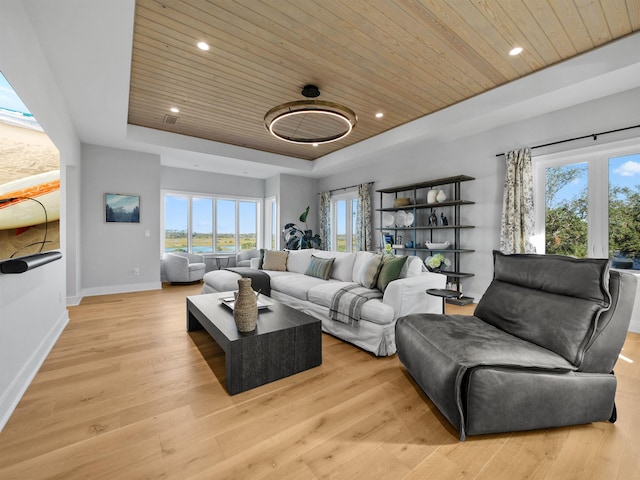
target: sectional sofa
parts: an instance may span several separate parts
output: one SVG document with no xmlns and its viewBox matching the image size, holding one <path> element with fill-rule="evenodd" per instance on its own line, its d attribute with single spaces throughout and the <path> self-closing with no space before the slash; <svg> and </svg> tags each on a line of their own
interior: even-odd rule
<svg viewBox="0 0 640 480">
<path fill-rule="evenodd" d="M 351 325 L 331 318 L 330 309 L 334 296 L 341 288 L 351 286 L 362 286 L 363 269 L 370 267 L 376 252 L 334 252 L 309 249 L 287 251 L 285 265 L 276 270 L 262 269 L 270 278 L 271 297 L 291 307 L 320 319 L 323 331 L 355 345 L 378 356 L 387 356 L 396 353 L 395 330 L 396 319 L 414 313 L 440 313 L 442 308 L 441 299 L 426 294 L 428 288 L 445 288 L 446 279 L 444 275 L 426 271 L 420 258 L 413 256 L 407 257 L 397 279 L 391 281 L 383 287 L 384 291 L 379 293 L 380 297 L 368 299 L 361 307 L 361 319 Z M 215 270 L 204 275 L 202 293 L 208 293 L 237 290 L 240 274 L 229 270 Z M 310 268 L 310 263 L 318 259 L 333 259 L 327 279 L 318 278 Z M 251 259 L 252 268 L 260 267 L 261 258 Z"/>
</svg>

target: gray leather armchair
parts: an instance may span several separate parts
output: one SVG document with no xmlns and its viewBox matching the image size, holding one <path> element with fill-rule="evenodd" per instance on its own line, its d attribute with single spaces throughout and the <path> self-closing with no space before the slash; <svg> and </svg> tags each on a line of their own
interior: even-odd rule
<svg viewBox="0 0 640 480">
<path fill-rule="evenodd" d="M 163 254 L 163 267 L 166 280 L 172 283 L 192 283 L 202 280 L 205 273 L 206 267 L 203 256 L 201 255 L 184 252 L 170 252 Z"/>
<path fill-rule="evenodd" d="M 401 317 L 396 324 L 396 340 L 399 359 L 420 387 L 459 432 L 460 441 L 469 435 L 554 427 L 616 419 L 615 396 L 617 382 L 613 370 L 627 333 L 636 293 L 636 278 L 632 275 L 609 270 L 608 259 L 580 259 L 548 255 L 505 255 L 494 251 L 494 278 L 476 309 L 474 316 L 417 314 Z"/>
</svg>

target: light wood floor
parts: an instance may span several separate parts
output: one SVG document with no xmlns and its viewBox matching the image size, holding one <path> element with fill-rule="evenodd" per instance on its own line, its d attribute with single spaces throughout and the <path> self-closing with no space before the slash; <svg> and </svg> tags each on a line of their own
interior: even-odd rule
<svg viewBox="0 0 640 480">
<path fill-rule="evenodd" d="M 322 366 L 232 397 L 225 392 L 223 353 L 204 331 L 189 333 L 185 331 L 185 296 L 199 293 L 200 286 L 166 286 L 160 291 L 86 298 L 80 306 L 69 308 L 72 319 L 0 436 L 0 479 L 216 479 L 367 479 L 506 479 L 638 479 L 640 467 L 640 334 L 629 334 L 623 353 L 627 359 L 617 362 L 618 389 L 617 400 L 619 418 L 617 424 L 602 423 L 532 432 L 470 437 L 464 443 L 404 371 L 396 357 L 378 358 L 328 335 L 323 335 L 323 362 Z"/>
</svg>

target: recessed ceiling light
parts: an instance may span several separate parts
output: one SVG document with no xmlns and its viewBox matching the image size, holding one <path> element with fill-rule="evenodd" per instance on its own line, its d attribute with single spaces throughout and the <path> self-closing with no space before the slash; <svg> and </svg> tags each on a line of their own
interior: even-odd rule
<svg viewBox="0 0 640 480">
<path fill-rule="evenodd" d="M 170 110 L 171 112 L 175 113 L 179 113 L 179 109 L 175 107 L 171 107 Z"/>
<path fill-rule="evenodd" d="M 514 47 L 511 51 L 510 49 L 509 55 L 514 56 L 519 55 L 523 50 L 523 48 L 521 47 Z"/>
<path fill-rule="evenodd" d="M 210 48 L 210 47 L 206 42 L 200 41 L 202 42 L 198 42 L 197 45 L 198 48 L 204 51 L 208 51 Z"/>
<path fill-rule="evenodd" d="M 375 114 L 375 117 L 378 118 L 382 118 L 384 115 L 384 113 L 380 112 L 379 112 Z"/>
<path fill-rule="evenodd" d="M 314 147 L 316 147 L 320 144 L 316 143 L 313 143 L 312 146 Z"/>
</svg>

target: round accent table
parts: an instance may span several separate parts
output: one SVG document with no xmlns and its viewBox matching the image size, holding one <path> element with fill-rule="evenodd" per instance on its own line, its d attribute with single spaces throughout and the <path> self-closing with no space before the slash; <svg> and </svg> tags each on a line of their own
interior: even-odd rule
<svg viewBox="0 0 640 480">
<path fill-rule="evenodd" d="M 426 293 L 433 296 L 442 297 L 442 314 L 445 314 L 445 306 L 447 298 L 458 298 L 463 294 L 455 290 L 443 289 L 426 289 Z"/>
</svg>

